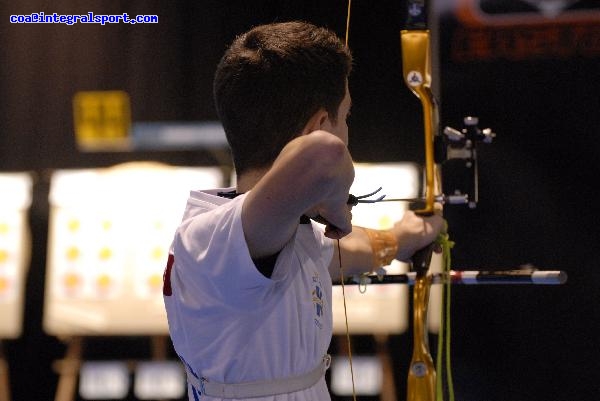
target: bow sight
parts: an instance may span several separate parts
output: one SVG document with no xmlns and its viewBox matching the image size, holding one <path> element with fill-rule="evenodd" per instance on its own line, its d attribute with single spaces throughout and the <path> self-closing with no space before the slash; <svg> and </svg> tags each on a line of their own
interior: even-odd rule
<svg viewBox="0 0 600 401">
<path fill-rule="evenodd" d="M 471 208 L 475 208 L 478 201 L 478 185 L 477 144 L 482 143 L 491 143 L 496 134 L 489 128 L 482 129 L 478 128 L 478 117 L 465 117 L 463 121 L 463 127 L 460 131 L 450 127 L 445 127 L 442 135 L 435 135 L 435 159 L 437 164 L 441 165 L 442 173 L 442 187 L 444 194 L 443 199 L 446 204 L 466 204 Z"/>
</svg>

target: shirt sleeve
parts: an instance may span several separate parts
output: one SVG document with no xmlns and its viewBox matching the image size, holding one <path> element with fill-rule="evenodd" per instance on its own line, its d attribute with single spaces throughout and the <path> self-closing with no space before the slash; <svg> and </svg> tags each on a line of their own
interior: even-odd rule
<svg viewBox="0 0 600 401">
<path fill-rule="evenodd" d="M 323 261 L 325 266 L 329 266 L 331 262 L 334 255 L 334 240 L 329 238 L 324 235 L 324 226 L 317 223 L 313 221 L 310 222 L 313 226 L 313 231 L 315 234 L 317 242 L 320 244 L 321 253 L 321 257 Z"/>
<path fill-rule="evenodd" d="M 190 291 L 203 294 L 204 302 L 226 303 L 237 308 L 253 308 L 257 302 L 261 302 L 261 295 L 273 282 L 257 270 L 251 258 L 244 236 L 241 220 L 241 213 L 244 196 L 239 196 L 230 202 L 213 209 L 202 212 L 183 222 L 176 235 L 173 250 L 175 261 L 173 271 L 181 291 L 186 292 Z"/>
</svg>

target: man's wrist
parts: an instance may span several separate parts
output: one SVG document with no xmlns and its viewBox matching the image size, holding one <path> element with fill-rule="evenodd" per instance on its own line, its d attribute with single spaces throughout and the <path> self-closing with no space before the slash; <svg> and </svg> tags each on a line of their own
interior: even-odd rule
<svg viewBox="0 0 600 401">
<path fill-rule="evenodd" d="M 398 245 L 396 237 L 392 230 L 376 230 L 362 227 L 363 231 L 367 234 L 371 246 L 373 258 L 373 264 L 374 270 L 380 267 L 389 265 L 396 257 L 398 250 Z"/>
</svg>

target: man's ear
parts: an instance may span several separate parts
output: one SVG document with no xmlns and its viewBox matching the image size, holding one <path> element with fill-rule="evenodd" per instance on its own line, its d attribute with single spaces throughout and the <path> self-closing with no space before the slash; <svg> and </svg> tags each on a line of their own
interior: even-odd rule
<svg viewBox="0 0 600 401">
<path fill-rule="evenodd" d="M 316 112 L 314 113 L 308 121 L 303 130 L 302 135 L 308 134 L 316 130 L 322 129 L 323 125 L 328 121 L 329 117 L 328 113 L 325 109 L 321 108 Z"/>
</svg>

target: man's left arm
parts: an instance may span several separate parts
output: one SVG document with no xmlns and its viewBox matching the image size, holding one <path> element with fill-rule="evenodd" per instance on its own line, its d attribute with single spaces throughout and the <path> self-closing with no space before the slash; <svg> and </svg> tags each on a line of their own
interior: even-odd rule
<svg viewBox="0 0 600 401">
<path fill-rule="evenodd" d="M 351 233 L 339 241 L 339 248 L 341 248 L 341 263 L 345 274 L 349 275 L 375 271 L 381 267 L 390 264 L 393 259 L 408 261 L 415 252 L 425 247 L 434 241 L 444 226 L 444 221 L 439 212 L 429 216 L 420 216 L 411 211 L 407 211 L 399 221 L 389 230 L 376 230 L 362 227 L 354 226 Z M 329 268 L 333 281 L 340 278 L 340 264 L 338 243 L 334 241 L 335 247 L 334 253 Z"/>
</svg>

